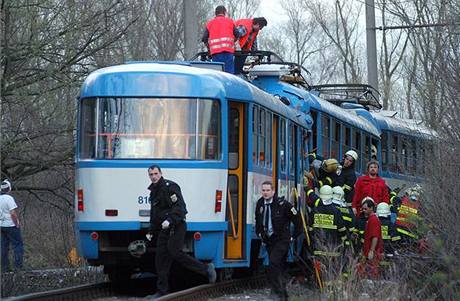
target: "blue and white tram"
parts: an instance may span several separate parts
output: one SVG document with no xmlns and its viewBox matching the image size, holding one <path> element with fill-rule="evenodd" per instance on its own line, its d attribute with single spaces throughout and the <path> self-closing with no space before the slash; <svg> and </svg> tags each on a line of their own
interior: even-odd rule
<svg viewBox="0 0 460 301">
<path fill-rule="evenodd" d="M 83 84 L 80 91 L 76 167 L 75 226 L 80 254 L 92 265 L 103 265 L 110 278 L 116 280 L 133 272 L 153 269 L 152 247 L 147 249 L 147 253 L 139 257 L 129 255 L 128 248 L 135 241 L 143 240 L 149 226 L 149 211 L 147 167 L 155 163 L 162 167 L 164 177 L 177 182 L 181 187 L 188 208 L 186 249 L 201 260 L 213 262 L 219 269 L 251 266 L 251 243 L 254 239 L 254 206 L 260 195 L 260 184 L 267 179 L 273 181 L 279 194 L 288 197 L 293 186 L 299 188 L 305 166 L 303 155 L 307 150 L 307 137 L 312 125 L 310 116 L 286 105 L 277 98 L 259 89 L 238 77 L 223 72 L 193 67 L 185 63 L 152 63 L 144 62 L 127 64 L 100 69 L 90 74 Z"/>
</svg>

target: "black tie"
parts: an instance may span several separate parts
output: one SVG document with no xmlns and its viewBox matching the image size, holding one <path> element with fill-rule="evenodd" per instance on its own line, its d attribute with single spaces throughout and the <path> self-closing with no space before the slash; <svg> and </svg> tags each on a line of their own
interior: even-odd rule
<svg viewBox="0 0 460 301">
<path fill-rule="evenodd" d="M 265 204 L 265 213 L 264 211 L 265 216 L 265 220 L 264 225 L 268 235 L 269 224 L 270 214 L 270 204 Z"/>
</svg>

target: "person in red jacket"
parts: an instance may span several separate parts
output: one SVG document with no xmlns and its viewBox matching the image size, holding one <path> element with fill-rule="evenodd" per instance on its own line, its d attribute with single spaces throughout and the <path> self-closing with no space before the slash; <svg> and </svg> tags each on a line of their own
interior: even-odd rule
<svg viewBox="0 0 460 301">
<path fill-rule="evenodd" d="M 362 203 L 362 211 L 367 220 L 364 233 L 363 260 L 358 268 L 358 271 L 361 276 L 365 276 L 373 278 L 377 278 L 379 274 L 378 270 L 380 261 L 383 257 L 384 249 L 381 228 L 381 222 L 374 212 L 375 210 L 375 204 L 371 197 L 366 197 Z"/>
<path fill-rule="evenodd" d="M 230 73 L 234 74 L 234 62 L 235 40 L 239 38 L 239 33 L 235 25 L 234 21 L 226 16 L 226 8 L 221 5 L 216 7 L 215 12 L 216 17 L 208 22 L 202 37 L 202 42 L 205 43 L 211 55 L 213 62 L 220 62 L 224 63 L 224 71 Z"/>
<path fill-rule="evenodd" d="M 355 184 L 355 190 L 352 202 L 352 207 L 355 214 L 358 219 L 361 215 L 361 204 L 362 200 L 366 197 L 371 197 L 374 201 L 376 205 L 382 202 L 389 203 L 389 193 L 386 184 L 384 180 L 378 176 L 379 163 L 375 160 L 371 160 L 367 165 L 367 175 L 360 176 Z"/>
<path fill-rule="evenodd" d="M 264 27 L 268 25 L 267 20 L 263 17 L 257 17 L 259 18 L 247 19 L 240 19 L 235 22 L 237 29 L 239 33 L 239 40 L 238 40 L 242 53 L 235 57 L 235 74 L 241 73 L 243 67 L 247 56 L 244 52 L 257 51 L 257 36 L 260 31 Z"/>
</svg>

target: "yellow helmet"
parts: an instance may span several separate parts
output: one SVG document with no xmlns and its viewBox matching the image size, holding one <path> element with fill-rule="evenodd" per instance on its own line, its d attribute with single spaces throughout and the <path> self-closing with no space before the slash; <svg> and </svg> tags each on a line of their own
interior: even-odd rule
<svg viewBox="0 0 460 301">
<path fill-rule="evenodd" d="M 337 171 L 339 164 L 339 163 L 336 159 L 332 158 L 325 160 L 322 163 L 321 167 L 325 172 L 330 173 L 334 173 Z"/>
</svg>

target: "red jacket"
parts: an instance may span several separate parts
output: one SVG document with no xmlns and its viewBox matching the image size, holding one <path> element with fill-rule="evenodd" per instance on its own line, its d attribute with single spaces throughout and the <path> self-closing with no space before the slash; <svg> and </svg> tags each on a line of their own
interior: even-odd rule
<svg viewBox="0 0 460 301">
<path fill-rule="evenodd" d="M 371 246 L 371 242 L 373 237 L 377 237 L 378 241 L 374 254 L 376 260 L 380 260 L 381 257 L 384 252 L 384 248 L 381 230 L 381 223 L 378 217 L 373 213 L 369 217 L 366 223 L 364 234 L 364 239 L 363 254 L 367 259 Z"/>
<path fill-rule="evenodd" d="M 250 51 L 254 42 L 255 41 L 258 34 L 259 30 L 255 31 L 254 32 L 252 28 L 253 24 L 253 20 L 251 19 L 240 19 L 235 22 L 237 27 L 241 25 L 245 27 L 246 29 L 246 34 L 243 36 L 239 38 L 239 43 L 242 50 Z M 248 42 L 248 39 L 251 35 L 251 38 Z"/>
<path fill-rule="evenodd" d="M 389 203 L 389 192 L 384 180 L 380 177 L 372 178 L 368 175 L 363 176 L 359 177 L 355 184 L 355 188 L 352 203 L 352 207 L 357 210 L 357 216 L 359 219 L 361 212 L 360 213 L 361 205 L 362 200 L 366 197 L 371 197 L 375 202 L 377 207 L 378 203 L 384 202 Z"/>
<path fill-rule="evenodd" d="M 235 37 L 234 32 L 235 25 L 233 20 L 229 18 L 222 16 L 217 16 L 207 23 L 206 27 L 209 33 L 208 45 L 211 55 L 212 55 L 224 52 L 234 53 L 235 49 L 234 44 Z"/>
</svg>

